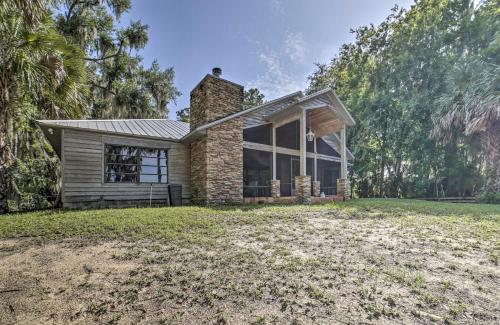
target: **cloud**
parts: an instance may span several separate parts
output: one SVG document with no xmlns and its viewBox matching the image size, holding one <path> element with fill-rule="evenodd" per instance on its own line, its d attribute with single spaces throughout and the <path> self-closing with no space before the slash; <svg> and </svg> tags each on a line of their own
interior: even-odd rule
<svg viewBox="0 0 500 325">
<path fill-rule="evenodd" d="M 271 8 L 277 13 L 281 15 L 285 14 L 285 10 L 284 5 L 282 0 L 272 0 L 271 3 Z"/>
<path fill-rule="evenodd" d="M 302 33 L 296 33 L 288 32 L 286 36 L 285 45 L 285 52 L 289 57 L 292 62 L 300 63 L 304 62 L 307 53 L 307 49 Z"/>
<path fill-rule="evenodd" d="M 278 54 L 272 51 L 266 51 L 260 53 L 258 56 L 259 60 L 265 65 L 265 73 L 258 76 L 254 81 L 247 83 L 247 88 L 257 88 L 266 96 L 266 100 L 271 100 L 284 95 L 300 90 L 304 89 L 306 85 L 298 80 L 295 76 L 294 77 L 283 63 Z"/>
<path fill-rule="evenodd" d="M 263 73 L 257 75 L 256 79 L 244 85 L 248 88 L 257 88 L 266 96 L 266 100 L 271 100 L 293 92 L 305 89 L 307 86 L 307 80 L 304 76 L 304 71 L 310 64 L 308 57 L 309 51 L 302 33 L 286 31 L 282 43 L 273 43 L 273 47 L 270 48 L 258 41 L 251 42 L 258 48 L 256 56 L 263 67 Z"/>
</svg>

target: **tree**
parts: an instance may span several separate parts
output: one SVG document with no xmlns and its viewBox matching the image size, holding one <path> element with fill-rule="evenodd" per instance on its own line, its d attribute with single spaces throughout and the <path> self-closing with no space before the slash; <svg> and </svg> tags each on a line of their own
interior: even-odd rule
<svg viewBox="0 0 500 325">
<path fill-rule="evenodd" d="M 433 116 L 434 129 L 432 134 L 437 139 L 447 144 L 453 140 L 453 134 L 458 133 L 468 138 L 478 136 L 480 137 L 486 165 L 486 181 L 485 192 L 500 193 L 500 166 L 498 162 L 500 158 L 500 87 L 500 67 L 498 63 L 500 59 L 500 46 L 498 42 L 500 34 L 500 15 L 497 1 L 484 1 L 478 9 L 471 13 L 466 22 L 468 26 L 467 33 L 467 41 L 462 48 L 463 54 L 445 74 L 445 90 L 438 100 L 438 108 Z"/>
<path fill-rule="evenodd" d="M 500 192 L 500 137 L 500 90 L 497 85 L 500 84 L 500 66 L 493 63 L 486 63 L 479 59 L 472 62 L 458 63 L 447 76 L 446 82 L 448 89 L 440 98 L 441 103 L 440 108 L 433 117 L 434 124 L 433 135 L 446 143 L 450 141 L 455 130 L 460 130 L 466 137 L 480 133 L 486 160 L 486 192 Z"/>
<path fill-rule="evenodd" d="M 448 77 L 462 59 L 474 71 L 480 70 L 471 66 L 476 53 L 482 57 L 490 57 L 489 63 L 498 62 L 498 52 L 494 40 L 498 38 L 498 13 L 494 10 L 496 1 L 484 1 L 476 7 L 469 0 L 423 0 L 418 2 L 407 11 L 395 7 L 385 21 L 378 26 L 362 26 L 352 31 L 356 36 L 355 42 L 343 45 L 338 56 L 328 64 L 320 65 L 310 77 L 309 93 L 328 86 L 336 88 L 337 93 L 351 111 L 358 123 L 349 132 L 348 140 L 355 157 L 351 175 L 356 192 L 362 196 L 417 196 L 474 194 L 483 182 L 482 157 L 491 150 L 484 149 L 482 154 L 478 154 L 476 149 L 477 137 L 465 133 L 455 126 L 445 129 L 451 138 L 445 143 L 429 135 L 435 130 L 437 121 L 443 121 L 458 98 L 454 92 L 452 78 Z M 491 89 L 499 82 L 482 75 L 482 83 L 475 83 L 484 90 Z M 471 100 L 480 98 L 477 89 L 469 92 Z M 453 120 L 467 110 L 462 107 Z M 491 103 L 483 106 L 492 108 Z M 491 94 L 488 98 L 499 97 Z"/>
<path fill-rule="evenodd" d="M 36 116 L 65 116 L 76 117 L 83 111 L 86 100 L 86 74 L 83 52 L 58 33 L 48 11 L 44 1 L 17 1 L 1 1 L 0 7 L 0 111 L 2 115 L 0 119 L 0 213 L 8 212 L 8 198 L 9 190 L 7 174 L 15 158 L 13 148 L 17 146 L 16 122 L 26 117 L 26 111 L 31 107 Z"/>
<path fill-rule="evenodd" d="M 87 54 L 86 58 L 91 94 L 90 106 L 87 115 L 93 118 L 165 118 L 168 114 L 168 104 L 176 99 L 181 94 L 173 84 L 174 74 L 173 68 L 161 69 L 158 62 L 154 61 L 149 69 L 142 66 L 142 59 L 138 53 L 148 42 L 148 26 L 137 21 L 124 28 L 117 28 L 117 21 L 123 13 L 131 8 L 130 0 L 91 1 L 86 0 L 68 0 L 56 3 L 55 11 L 58 12 L 56 19 L 59 30 L 82 48 Z"/>
<path fill-rule="evenodd" d="M 246 109 L 250 108 L 263 104 L 264 102 L 264 95 L 260 93 L 260 91 L 256 88 L 250 88 L 249 90 L 245 90 L 244 95 L 244 100 L 243 105 L 245 110 Z"/>
<path fill-rule="evenodd" d="M 176 112 L 178 122 L 179 121 L 183 121 L 181 122 L 189 123 L 190 117 L 190 107 L 186 107 L 186 108 L 180 110 Z"/>
</svg>

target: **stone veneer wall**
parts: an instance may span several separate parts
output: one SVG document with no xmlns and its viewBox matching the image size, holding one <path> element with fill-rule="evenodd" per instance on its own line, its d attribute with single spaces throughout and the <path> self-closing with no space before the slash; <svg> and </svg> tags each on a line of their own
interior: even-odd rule
<svg viewBox="0 0 500 325">
<path fill-rule="evenodd" d="M 207 142 L 205 137 L 201 137 L 192 142 L 190 145 L 191 180 L 192 196 L 192 203 L 197 204 L 204 204 L 207 199 Z"/>
<path fill-rule="evenodd" d="M 312 192 L 314 197 L 319 197 L 320 195 L 320 183 L 321 185 L 320 181 L 313 181 L 313 188 Z"/>
<path fill-rule="evenodd" d="M 307 204 L 311 203 L 311 176 L 296 176 L 295 179 L 295 184 L 296 198 L 298 203 L 303 204 Z"/>
<path fill-rule="evenodd" d="M 341 178 L 337 179 L 337 195 L 342 197 L 345 199 L 349 199 L 351 196 L 351 188 L 350 183 L 348 179 L 339 179 Z"/>
<path fill-rule="evenodd" d="M 219 119 L 242 110 L 243 108 L 243 86 L 231 82 L 208 74 L 192 91 L 190 95 L 190 129 L 193 130 L 202 125 Z"/>
<path fill-rule="evenodd" d="M 191 174 L 192 202 L 198 204 L 243 203 L 243 118 L 235 118 L 207 129 L 206 134 L 191 143 Z M 208 74 L 195 88 L 191 93 L 190 120 L 190 129 L 193 130 L 200 126 L 243 110 L 243 87 L 229 81 Z"/>
<path fill-rule="evenodd" d="M 280 197 L 280 180 L 271 180 L 271 197 L 276 198 Z"/>
<path fill-rule="evenodd" d="M 226 204 L 239 203 L 243 203 L 243 118 L 236 118 L 220 124 L 207 130 L 206 142 L 207 144 L 207 204 L 217 204 L 222 203 Z"/>
</svg>

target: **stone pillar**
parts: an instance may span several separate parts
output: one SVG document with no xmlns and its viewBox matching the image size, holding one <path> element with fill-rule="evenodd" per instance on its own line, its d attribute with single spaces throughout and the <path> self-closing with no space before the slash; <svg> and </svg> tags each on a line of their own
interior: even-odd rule
<svg viewBox="0 0 500 325">
<path fill-rule="evenodd" d="M 313 186 L 312 195 L 315 197 L 319 197 L 320 195 L 320 181 L 313 181 Z"/>
<path fill-rule="evenodd" d="M 271 180 L 271 197 L 276 198 L 280 197 L 280 180 Z"/>
<path fill-rule="evenodd" d="M 342 197 L 345 201 L 345 199 L 349 199 L 351 195 L 351 190 L 350 183 L 348 179 L 337 179 L 337 195 Z"/>
<path fill-rule="evenodd" d="M 309 204 L 311 201 L 311 176 L 296 176 L 295 179 L 295 187 L 297 203 L 304 204 Z"/>
</svg>

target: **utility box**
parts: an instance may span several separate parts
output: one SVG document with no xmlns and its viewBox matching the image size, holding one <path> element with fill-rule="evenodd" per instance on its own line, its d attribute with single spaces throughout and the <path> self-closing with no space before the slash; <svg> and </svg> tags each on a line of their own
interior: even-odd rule
<svg viewBox="0 0 500 325">
<path fill-rule="evenodd" d="M 182 204 L 182 185 L 180 184 L 169 184 L 169 197 L 170 205 L 173 206 L 181 206 Z"/>
</svg>

